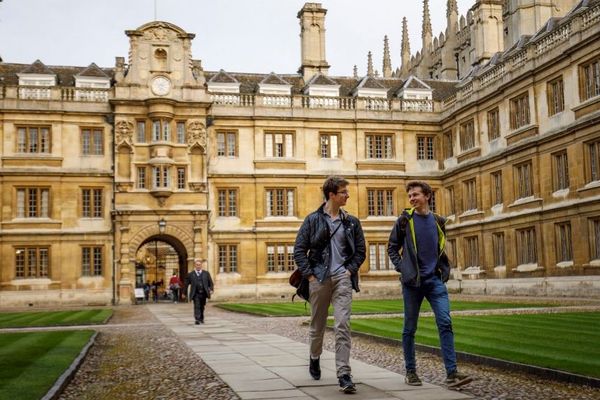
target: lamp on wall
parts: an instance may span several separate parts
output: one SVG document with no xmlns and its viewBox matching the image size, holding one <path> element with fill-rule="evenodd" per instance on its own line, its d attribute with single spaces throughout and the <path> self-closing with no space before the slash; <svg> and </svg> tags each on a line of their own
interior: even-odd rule
<svg viewBox="0 0 600 400">
<path fill-rule="evenodd" d="M 161 218 L 158 222 L 158 225 L 160 234 L 163 234 L 166 228 L 167 222 L 163 219 L 165 218 Z"/>
</svg>

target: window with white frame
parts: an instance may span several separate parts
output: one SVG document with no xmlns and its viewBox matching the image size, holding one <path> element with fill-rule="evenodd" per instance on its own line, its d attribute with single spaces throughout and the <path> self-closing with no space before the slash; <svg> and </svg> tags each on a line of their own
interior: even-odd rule
<svg viewBox="0 0 600 400">
<path fill-rule="evenodd" d="M 171 140 L 170 129 L 170 121 L 160 119 L 162 120 L 152 120 L 152 139 L 154 142 L 161 141 L 167 141 L 167 142 Z"/>
<path fill-rule="evenodd" d="M 176 124 L 177 139 L 177 143 L 181 144 L 185 144 L 186 142 L 186 135 L 185 122 L 179 120 Z"/>
<path fill-rule="evenodd" d="M 279 216 L 295 216 L 295 189 L 289 188 L 273 188 L 271 189 L 266 189 L 266 217 Z"/>
<path fill-rule="evenodd" d="M 267 246 L 267 268 L 268 272 L 280 272 L 293 271 L 295 268 L 295 264 L 293 252 L 294 252 L 294 243 L 269 243 Z"/>
<path fill-rule="evenodd" d="M 32 278 L 44 278 L 49 276 L 50 266 L 49 247 L 41 247 L 23 246 L 15 248 L 15 276 L 17 279 Z"/>
<path fill-rule="evenodd" d="M 165 165 L 160 166 L 156 166 L 152 167 L 153 175 L 153 189 L 162 188 L 170 188 L 170 167 Z"/>
<path fill-rule="evenodd" d="M 366 157 L 372 159 L 391 159 L 394 157 L 393 146 L 393 135 L 389 134 L 366 134 Z"/>
<path fill-rule="evenodd" d="M 393 198 L 394 190 L 392 189 L 367 189 L 368 203 L 368 216 L 394 216 L 394 196 Z"/>
<path fill-rule="evenodd" d="M 50 188 L 30 187 L 16 189 L 17 212 L 16 214 L 17 218 L 49 218 L 49 200 Z"/>
<path fill-rule="evenodd" d="M 177 170 L 177 189 L 181 190 L 186 188 L 186 169 L 183 167 L 178 167 Z"/>
<path fill-rule="evenodd" d="M 222 132 L 217 132 L 217 156 L 222 157 L 236 157 L 238 153 L 237 148 L 237 132 L 229 131 L 224 131 Z"/>
<path fill-rule="evenodd" d="M 340 137 L 338 133 L 320 133 L 320 154 L 321 158 L 338 158 L 340 153 L 339 148 L 339 139 Z"/>
<path fill-rule="evenodd" d="M 146 122 L 144 121 L 137 121 L 136 128 L 137 143 L 144 143 L 147 141 L 146 136 Z"/>
<path fill-rule="evenodd" d="M 370 271 L 383 271 L 392 270 L 394 267 L 388 255 L 387 250 L 387 242 L 376 242 L 369 244 L 369 263 Z"/>
<path fill-rule="evenodd" d="M 51 142 L 50 131 L 50 127 L 46 126 L 19 126 L 17 129 L 17 153 L 50 153 L 50 146 Z"/>
<path fill-rule="evenodd" d="M 140 166 L 138 167 L 137 168 L 137 188 L 140 189 L 146 189 L 148 185 L 147 182 L 147 174 L 146 176 L 147 167 L 145 166 Z"/>
<path fill-rule="evenodd" d="M 293 133 L 277 132 L 265 132 L 265 153 L 266 157 L 281 158 L 289 158 L 294 156 L 294 140 Z"/>
</svg>

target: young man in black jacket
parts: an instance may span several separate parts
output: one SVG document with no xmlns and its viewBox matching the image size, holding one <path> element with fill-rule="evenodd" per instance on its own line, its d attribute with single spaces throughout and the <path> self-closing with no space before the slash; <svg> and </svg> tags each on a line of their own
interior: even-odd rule
<svg viewBox="0 0 600 400">
<path fill-rule="evenodd" d="M 397 271 L 401 273 L 402 291 L 404 302 L 404 323 L 402 339 L 406 372 L 405 383 L 419 387 L 422 383 L 416 372 L 415 347 L 415 335 L 420 308 L 424 297 L 428 300 L 434 313 L 439 335 L 442 355 L 447 375 L 446 383 L 451 387 L 461 386 L 472 380 L 469 376 L 459 373 L 457 369 L 448 293 L 444 283 L 448 280 L 450 271 L 449 261 L 444 251 L 445 245 L 445 219 L 431 212 L 428 205 L 433 190 L 427 183 L 420 181 L 413 181 L 408 183 L 406 190 L 412 208 L 404 210 L 396 222 L 390 235 L 388 246 L 388 254 Z"/>
<path fill-rule="evenodd" d="M 342 177 L 332 176 L 327 178 L 323 185 L 324 203 L 315 211 L 306 217 L 297 235 L 294 250 L 295 263 L 304 277 L 309 280 L 311 312 L 309 374 L 316 380 L 321 378 L 320 358 L 329 305 L 333 305 L 335 321 L 334 325 L 336 348 L 336 367 L 340 390 L 346 393 L 356 393 L 356 388 L 351 378 L 351 369 L 349 364 L 351 345 L 351 339 L 349 322 L 351 311 L 352 289 L 358 292 L 358 271 L 365 258 L 365 240 L 359 220 L 342 209 L 349 197 L 348 187 L 349 182 Z"/>
</svg>

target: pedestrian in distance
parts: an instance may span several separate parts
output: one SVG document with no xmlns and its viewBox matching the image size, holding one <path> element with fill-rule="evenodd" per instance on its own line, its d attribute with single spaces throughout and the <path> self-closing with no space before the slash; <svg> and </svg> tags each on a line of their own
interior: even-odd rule
<svg viewBox="0 0 600 400">
<path fill-rule="evenodd" d="M 342 209 L 349 197 L 348 180 L 338 176 L 330 176 L 325 181 L 322 188 L 325 202 L 315 211 L 307 216 L 297 234 L 294 249 L 295 263 L 302 274 L 309 282 L 309 301 L 311 306 L 309 372 L 313 379 L 317 380 L 321 379 L 320 357 L 322 350 L 329 305 L 333 305 L 336 356 L 335 354 L 336 369 L 340 390 L 346 393 L 356 393 L 356 387 L 352 380 L 350 364 L 351 338 L 349 322 L 351 313 L 352 290 L 359 291 L 358 280 L 359 269 L 365 258 L 365 239 L 359 220 Z"/>
<path fill-rule="evenodd" d="M 193 271 L 189 272 L 186 278 L 184 293 L 188 293 L 188 287 L 189 289 L 189 298 L 194 302 L 194 316 L 196 325 L 204 323 L 204 312 L 207 299 L 209 299 L 214 290 L 214 285 L 210 273 L 205 268 L 207 264 L 207 259 L 194 259 L 194 265 L 195 269 Z"/>
<path fill-rule="evenodd" d="M 450 263 L 444 250 L 446 240 L 445 227 L 446 219 L 431 212 L 428 204 L 433 191 L 428 183 L 420 181 L 410 181 L 406 187 L 411 208 L 405 209 L 397 219 L 390 234 L 388 245 L 388 254 L 396 270 L 400 274 L 404 306 L 404 322 L 402 340 L 406 372 L 405 380 L 408 385 L 421 386 L 422 382 L 416 372 L 415 337 L 420 309 L 423 299 L 428 299 L 434 314 L 440 340 L 441 352 L 447 375 L 446 384 L 450 387 L 457 387 L 471 382 L 473 378 L 458 372 L 456 358 L 448 293 L 445 284 L 450 274 Z"/>
<path fill-rule="evenodd" d="M 170 279 L 169 284 L 169 288 L 171 292 L 172 296 L 172 299 L 175 304 L 177 304 L 179 299 L 179 292 L 182 285 L 182 283 L 178 275 L 177 271 L 174 271 L 172 276 Z"/>
</svg>

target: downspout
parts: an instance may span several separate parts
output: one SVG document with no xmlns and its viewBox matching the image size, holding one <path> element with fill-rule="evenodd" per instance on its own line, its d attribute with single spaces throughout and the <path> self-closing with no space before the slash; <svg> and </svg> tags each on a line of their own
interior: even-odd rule
<svg viewBox="0 0 600 400">
<path fill-rule="evenodd" d="M 116 284 L 116 265 L 117 261 L 115 252 L 116 234 L 116 217 L 115 200 L 116 186 L 115 177 L 116 171 L 115 166 L 116 162 L 115 147 L 115 121 L 114 114 L 107 115 L 107 122 L 112 125 L 111 163 L 112 190 L 111 195 L 111 221 L 112 243 L 112 290 L 112 297 L 111 302 L 113 306 L 117 305 Z"/>
</svg>

